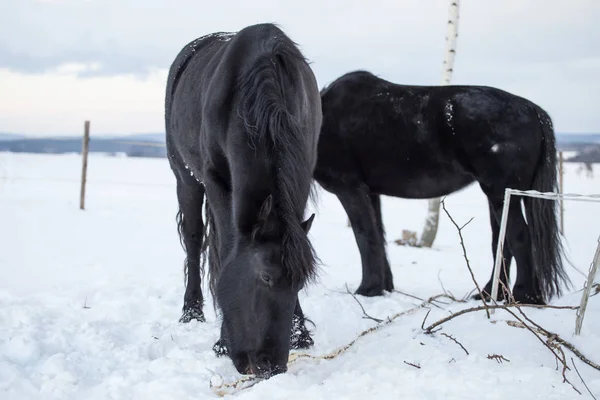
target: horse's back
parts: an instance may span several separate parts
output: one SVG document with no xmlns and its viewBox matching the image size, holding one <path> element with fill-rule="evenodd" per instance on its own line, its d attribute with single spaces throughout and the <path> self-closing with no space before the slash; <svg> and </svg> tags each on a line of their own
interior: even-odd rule
<svg viewBox="0 0 600 400">
<path fill-rule="evenodd" d="M 364 71 L 355 71 L 342 76 L 321 91 L 323 110 L 323 125 L 319 146 L 319 163 L 316 174 L 317 179 L 326 182 L 336 180 L 335 175 L 346 175 L 338 180 L 364 182 L 375 192 L 399 197 L 418 198 L 435 197 L 458 190 L 486 174 L 486 168 L 493 172 L 506 167 L 509 159 L 515 162 L 515 157 L 521 157 L 521 163 L 533 170 L 538 159 L 541 140 L 540 119 L 549 118 L 538 106 L 527 100 L 496 88 L 481 86 L 424 86 L 395 84 Z"/>
<path fill-rule="evenodd" d="M 170 154 L 178 154 L 187 168 L 191 168 L 194 173 L 201 174 L 201 137 L 210 134 L 210 144 L 205 146 L 212 154 L 225 151 L 221 148 L 226 139 L 229 121 L 232 117 L 231 110 L 235 108 L 236 95 L 239 88 L 239 78 L 261 51 L 261 46 L 272 37 L 275 29 L 267 24 L 260 24 L 244 28 L 238 32 L 217 32 L 206 35 L 192 41 L 183 47 L 171 65 L 167 83 L 165 102 L 165 116 L 168 146 Z"/>
<path fill-rule="evenodd" d="M 170 67 L 168 75 L 165 96 L 165 116 L 168 132 L 170 129 L 169 122 L 171 115 L 171 108 L 177 87 L 181 77 L 185 73 L 189 63 L 195 57 L 200 57 L 205 58 L 216 52 L 214 51 L 209 53 L 208 50 L 216 44 L 223 44 L 230 40 L 234 34 L 229 32 L 218 32 L 202 36 L 191 41 L 182 48 L 175 58 Z"/>
</svg>

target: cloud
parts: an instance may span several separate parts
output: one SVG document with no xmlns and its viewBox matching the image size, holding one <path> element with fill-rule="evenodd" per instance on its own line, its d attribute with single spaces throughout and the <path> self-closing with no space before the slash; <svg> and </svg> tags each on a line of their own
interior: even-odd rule
<svg viewBox="0 0 600 400">
<path fill-rule="evenodd" d="M 164 69 L 150 71 L 143 79 L 137 76 L 124 74 L 115 76 L 93 76 L 83 79 L 76 75 L 83 70 L 94 69 L 95 65 L 65 64 L 46 74 L 25 74 L 5 69 L 0 69 L 0 79 L 4 93 L 11 93 L 0 97 L 0 131 L 24 133 L 38 135 L 58 135 L 80 133 L 84 119 L 92 121 L 94 135 L 116 133 L 145 132 L 164 132 L 164 95 L 167 73 Z"/>
<path fill-rule="evenodd" d="M 233 0 L 218 3 L 194 0 L 163 1 L 151 0 L 70 0 L 56 1 L 4 0 L 7 10 L 0 25 L 0 66 L 23 72 L 45 72 L 65 63 L 98 63 L 103 66 L 95 74 L 146 73 L 153 68 L 167 68 L 181 47 L 194 38 L 215 31 L 236 31 L 247 25 L 260 22 L 277 22 L 297 42 L 312 60 L 320 65 L 344 63 L 349 70 L 356 64 L 377 64 L 380 58 L 391 68 L 412 64 L 419 70 L 426 63 L 439 67 L 443 49 L 448 6 L 448 0 L 407 0 L 403 1 L 381 0 L 366 2 L 362 0 L 304 0 L 300 2 L 285 2 L 278 0 Z M 457 63 L 481 58 L 498 61 L 509 59 L 516 63 L 559 59 L 563 57 L 582 57 L 594 51 L 592 37 L 600 39 L 596 25 L 600 7 L 595 0 L 573 0 L 548 6 L 548 0 L 509 0 L 494 3 L 477 0 L 463 0 L 461 4 Z"/>
<path fill-rule="evenodd" d="M 181 48 L 195 38 L 215 31 L 235 31 L 253 23 L 276 22 L 297 43 L 309 60 L 321 87 L 350 70 L 365 69 L 396 83 L 434 85 L 440 83 L 449 0 L 314 0 L 292 1 L 270 0 L 233 0 L 218 2 L 194 0 L 3 0 L 0 9 L 0 115 L 0 128 L 23 131 L 70 130 L 69 108 L 104 118 L 106 131 L 143 130 L 161 131 L 164 84 L 157 76 L 166 71 Z M 600 3 L 596 0 L 572 0 L 568 2 L 544 0 L 504 0 L 499 2 L 461 0 L 458 46 L 452 83 L 495 86 L 532 99 L 550 112 L 558 130 L 579 131 L 600 131 L 600 116 L 596 116 L 596 93 L 600 92 L 598 69 L 600 34 Z M 38 102 L 38 91 L 32 82 L 45 92 L 53 92 L 51 106 Z M 22 120 L 33 110 L 49 120 Z M 81 110 L 80 92 L 87 93 L 85 110 Z M 12 103 L 19 104 L 25 111 L 11 107 Z"/>
</svg>

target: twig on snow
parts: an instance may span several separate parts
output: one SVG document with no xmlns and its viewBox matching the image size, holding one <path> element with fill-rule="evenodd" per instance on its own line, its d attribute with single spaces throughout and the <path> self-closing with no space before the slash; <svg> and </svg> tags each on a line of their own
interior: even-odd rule
<svg viewBox="0 0 600 400">
<path fill-rule="evenodd" d="M 424 325 L 426 320 L 428 316 L 431 311 L 431 309 L 429 309 L 426 314 L 423 320 L 421 325 L 421 329 L 424 330 Z M 430 333 L 429 331 L 428 333 Z"/>
<path fill-rule="evenodd" d="M 355 294 L 352 293 L 349 289 L 347 284 L 345 285 L 346 287 L 347 293 L 350 294 L 359 305 L 363 313 L 363 318 L 372 320 L 378 323 L 384 322 L 383 321 L 383 320 L 373 317 L 367 314 L 366 311 L 361 303 L 357 298 Z"/>
<path fill-rule="evenodd" d="M 440 334 L 448 338 L 457 344 L 464 350 L 467 355 L 469 355 L 469 353 L 463 345 L 455 338 L 451 335 L 447 334 L 443 332 Z"/>
<path fill-rule="evenodd" d="M 582 395 L 582 393 L 574 386 L 572 382 L 570 382 L 566 376 L 567 369 L 568 370 L 569 370 L 566 358 L 564 351 L 561 346 L 555 343 L 552 343 L 552 347 L 553 345 L 561 355 L 562 357 L 561 361 L 563 364 L 562 374 L 563 378 L 563 383 L 568 383 L 578 394 Z"/>
<path fill-rule="evenodd" d="M 598 400 L 596 398 L 589 388 L 579 372 L 576 366 L 572 357 L 571 358 L 572 364 L 581 381 L 584 385 L 588 392 L 594 400 Z"/>
<path fill-rule="evenodd" d="M 504 361 L 510 362 L 511 361 L 505 358 L 505 357 L 501 355 L 495 354 L 490 355 L 488 354 L 487 358 L 490 359 L 492 359 L 498 361 L 496 362 L 501 364 Z"/>
<path fill-rule="evenodd" d="M 395 292 L 411 298 L 421 301 L 425 301 L 425 300 L 417 296 L 412 295 L 401 291 L 396 289 L 393 289 L 393 292 Z"/>
<path fill-rule="evenodd" d="M 418 364 L 414 364 L 410 362 L 404 361 L 402 361 L 406 364 L 418 369 L 421 369 L 421 366 Z"/>
<path fill-rule="evenodd" d="M 425 328 L 426 333 L 430 333 L 435 328 L 457 317 L 468 313 L 480 311 L 485 310 L 486 308 L 485 306 L 478 306 L 474 307 L 461 310 L 441 319 Z M 556 309 L 573 310 L 579 308 L 575 306 L 559 306 L 545 305 L 523 304 L 510 304 L 500 305 L 496 305 L 488 305 L 487 304 L 487 309 L 504 309 L 519 307 L 523 307 L 543 309 L 544 308 Z"/>
</svg>

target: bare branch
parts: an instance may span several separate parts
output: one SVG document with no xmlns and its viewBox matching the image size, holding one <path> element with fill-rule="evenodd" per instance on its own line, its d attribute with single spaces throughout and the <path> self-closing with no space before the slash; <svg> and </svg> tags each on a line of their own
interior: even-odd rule
<svg viewBox="0 0 600 400">
<path fill-rule="evenodd" d="M 421 366 L 419 364 L 415 364 L 405 361 L 403 362 L 408 365 L 409 365 L 418 369 L 421 369 Z"/>
<path fill-rule="evenodd" d="M 395 292 L 411 298 L 421 301 L 425 301 L 425 300 L 419 297 L 403 292 L 396 289 L 393 289 L 393 292 Z"/>
<path fill-rule="evenodd" d="M 474 219 L 472 218 L 465 224 L 461 227 L 457 224 L 450 214 L 446 208 L 445 203 L 445 199 L 440 202 L 444 211 L 450 220 L 456 228 L 458 232 L 463 253 L 464 258 L 472 279 L 482 299 L 484 299 L 483 294 L 475 278 L 469 261 L 464 243 L 464 240 L 462 234 L 462 229 L 470 223 Z M 484 300 L 484 307 L 488 319 L 490 318 L 490 314 L 487 305 Z"/>
<path fill-rule="evenodd" d="M 569 370 L 567 363 L 565 354 L 563 350 L 559 345 L 555 344 L 554 345 L 559 353 L 560 353 L 562 357 L 561 361 L 563 364 L 562 374 L 563 378 L 563 383 L 568 383 L 577 393 L 581 395 L 582 393 L 570 382 L 566 376 L 566 371 Z"/>
<path fill-rule="evenodd" d="M 571 358 L 571 359 L 573 366 L 581 381 L 584 385 L 588 392 L 594 400 L 598 400 L 596 398 L 589 388 L 586 383 L 583 379 L 576 366 L 572 357 Z"/>
<path fill-rule="evenodd" d="M 511 304 L 501 305 L 495 304 L 497 305 L 488 305 L 487 304 L 487 309 L 505 309 L 519 307 L 523 307 L 543 309 L 545 308 L 556 309 L 573 310 L 579 308 L 575 306 L 559 306 L 545 305 L 523 304 Z M 461 315 L 473 312 L 481 311 L 486 309 L 486 307 L 482 306 L 479 306 L 461 310 L 446 317 L 441 319 L 424 329 L 427 333 L 431 333 L 431 330 Z"/>
<path fill-rule="evenodd" d="M 452 336 L 443 332 L 440 334 L 448 338 L 457 344 L 464 350 L 467 355 L 469 355 L 469 353 L 463 345 L 456 339 Z"/>
<path fill-rule="evenodd" d="M 347 293 L 351 295 L 358 304 L 360 307 L 363 313 L 363 318 L 369 319 L 375 321 L 376 323 L 380 323 L 384 321 L 383 320 L 373 317 L 367 314 L 363 306 L 359 300 L 357 298 L 349 289 L 347 284 L 345 285 L 346 287 Z"/>
<path fill-rule="evenodd" d="M 497 363 L 501 363 L 504 361 L 510 362 L 510 360 L 506 359 L 504 356 L 495 354 L 494 354 L 486 356 L 489 359 L 493 359 L 497 361 Z"/>
<path fill-rule="evenodd" d="M 429 309 L 424 318 L 421 325 L 421 329 L 425 329 L 423 328 L 426 320 L 428 316 L 431 311 L 431 309 Z"/>
</svg>

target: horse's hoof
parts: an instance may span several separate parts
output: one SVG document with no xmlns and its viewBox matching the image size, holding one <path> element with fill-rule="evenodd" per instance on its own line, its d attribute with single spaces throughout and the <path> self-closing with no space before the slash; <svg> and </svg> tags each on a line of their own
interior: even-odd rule
<svg viewBox="0 0 600 400">
<path fill-rule="evenodd" d="M 295 315 L 294 314 L 292 329 L 290 339 L 290 345 L 291 349 L 307 349 L 312 346 L 314 342 L 307 328 L 306 328 L 304 320 Z"/>
<path fill-rule="evenodd" d="M 379 286 L 364 286 L 361 284 L 355 293 L 364 296 L 369 297 L 382 296 L 383 294 L 383 287 Z"/>
<path fill-rule="evenodd" d="M 196 307 L 186 307 L 183 311 L 181 318 L 179 320 L 180 323 L 189 323 L 190 321 L 195 319 L 199 322 L 205 322 L 205 317 L 201 308 L 200 309 Z"/>
<path fill-rule="evenodd" d="M 483 291 L 483 299 L 482 296 L 478 293 L 477 293 L 471 296 L 472 301 L 473 300 L 482 301 L 486 303 L 491 303 L 492 301 L 491 297 L 487 292 Z M 501 303 L 505 301 L 504 295 L 500 293 L 498 293 L 496 303 Z"/>
<path fill-rule="evenodd" d="M 307 349 L 313 346 L 314 345 L 314 341 L 311 336 L 307 333 L 296 337 L 293 337 L 292 335 L 291 339 L 290 348 L 295 350 L 302 349 Z"/>
<path fill-rule="evenodd" d="M 541 295 L 537 294 L 527 291 L 525 291 L 517 287 L 513 291 L 513 295 L 515 302 L 522 304 L 542 305 L 546 305 L 546 304 Z"/>
<path fill-rule="evenodd" d="M 386 291 L 391 292 L 395 291 L 394 290 L 394 288 L 393 279 L 386 279 L 384 286 Z"/>
<path fill-rule="evenodd" d="M 213 346 L 213 350 L 217 357 L 228 355 L 228 350 L 222 339 L 219 339 Z"/>
</svg>

